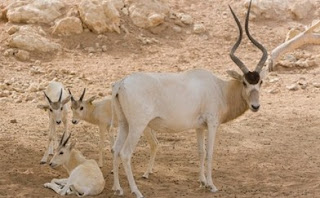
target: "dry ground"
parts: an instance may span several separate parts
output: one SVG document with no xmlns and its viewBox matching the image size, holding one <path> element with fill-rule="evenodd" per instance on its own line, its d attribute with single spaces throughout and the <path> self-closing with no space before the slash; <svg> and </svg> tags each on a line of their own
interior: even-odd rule
<svg viewBox="0 0 320 198">
<path fill-rule="evenodd" d="M 320 68 L 316 67 L 310 69 L 278 70 L 270 74 L 263 84 L 261 96 L 261 109 L 258 113 L 247 112 L 241 117 L 219 128 L 215 144 L 213 177 L 215 185 L 220 189 L 215 195 L 199 188 L 198 175 L 199 171 L 195 132 L 191 131 L 176 133 L 158 133 L 160 146 L 155 165 L 155 173 L 147 180 L 141 177 L 146 167 L 149 149 L 145 141 L 141 140 L 133 158 L 133 171 L 140 190 L 147 197 L 301 197 L 318 197 L 320 192 L 320 89 L 312 86 L 312 82 L 320 82 L 319 74 Z M 227 7 L 228 2 L 232 5 L 243 21 L 243 6 L 237 1 L 200 1 L 192 0 L 176 1 L 170 0 L 170 4 L 173 9 L 189 13 L 206 25 L 208 33 L 200 35 L 177 33 L 169 30 L 157 35 L 133 27 L 129 36 L 108 34 L 105 40 L 98 39 L 96 35 L 88 33 L 63 39 L 66 50 L 58 56 L 35 56 L 40 62 L 21 62 L 0 55 L 0 81 L 10 80 L 17 84 L 37 82 L 47 82 L 55 78 L 73 90 L 74 94 L 80 95 L 83 88 L 87 86 L 87 97 L 99 94 L 104 96 L 110 93 L 110 83 L 136 71 L 176 72 L 196 68 L 205 68 L 224 78 L 226 69 L 237 69 L 228 56 L 229 51 L 237 36 L 237 30 Z M 61 168 L 54 170 L 47 165 L 39 165 L 48 136 L 48 115 L 35 107 L 42 102 L 42 93 L 17 93 L 23 97 L 22 103 L 16 103 L 9 98 L 1 98 L 0 106 L 0 197 L 58 197 L 53 191 L 44 188 L 43 184 L 54 178 L 66 177 L 66 172 Z M 282 42 L 289 27 L 298 23 L 291 22 L 271 21 L 253 21 L 250 25 L 251 32 L 270 51 Z M 85 123 L 74 126 L 70 123 L 69 128 L 77 142 L 77 147 L 88 158 L 98 159 L 98 128 Z M 238 54 L 252 69 L 260 57 L 260 52 L 249 43 L 245 37 Z M 106 180 L 105 190 L 98 197 L 114 197 L 111 189 L 113 180 L 111 155 L 108 146 L 107 161 L 102 170 Z M 74 49 L 79 42 L 84 46 L 93 46 L 97 43 L 108 45 L 108 51 L 91 55 L 80 49 Z M 287 91 L 286 86 L 298 81 L 304 77 L 309 84 L 306 89 L 300 89 L 296 91 Z M 159 40 L 159 44 L 143 45 L 135 37 L 140 34 Z M 120 172 L 121 176 L 120 181 L 125 191 L 125 197 L 132 197 L 122 166 Z M 5 48 L 6 24 L 3 20 L 0 24 L 1 45 Z M 44 73 L 40 74 L 31 74 L 30 69 L 34 66 L 40 67 Z M 310 47 L 303 49 L 314 54 L 319 53 L 319 47 Z M 277 87 L 281 90 L 275 94 L 267 92 Z M 76 72 L 73 76 L 60 69 Z M 272 83 L 268 81 L 279 77 L 279 82 Z M 58 128 L 58 135 L 62 135 L 62 128 Z M 298 22 L 310 23 L 311 19 Z M 14 118 L 18 123 L 10 123 Z"/>
</svg>

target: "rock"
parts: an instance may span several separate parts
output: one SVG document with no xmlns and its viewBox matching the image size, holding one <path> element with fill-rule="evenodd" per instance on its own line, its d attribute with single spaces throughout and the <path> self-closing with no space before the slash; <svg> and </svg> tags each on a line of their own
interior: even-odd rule
<svg viewBox="0 0 320 198">
<path fill-rule="evenodd" d="M 107 51 L 107 46 L 105 45 L 102 46 L 102 51 L 105 52 Z"/>
<path fill-rule="evenodd" d="M 196 23 L 195 25 L 194 23 L 193 31 L 194 33 L 199 34 L 204 33 L 206 30 L 205 26 L 201 23 Z"/>
<path fill-rule="evenodd" d="M 112 32 L 114 31 L 118 33 L 120 33 L 120 15 L 114 4 L 110 1 L 86 0 L 82 0 L 79 6 L 79 9 L 80 17 L 83 22 L 89 29 L 98 34 L 110 31 Z"/>
<path fill-rule="evenodd" d="M 251 13 L 253 18 L 257 17 L 267 19 L 283 20 L 292 19 L 303 19 L 303 18 L 312 16 L 314 12 L 318 7 L 318 2 L 317 1 L 305 0 L 274 0 L 270 1 L 264 0 L 253 0 L 252 3 Z M 246 10 L 249 4 L 250 0 L 246 0 L 245 3 Z"/>
<path fill-rule="evenodd" d="M 7 10 L 6 16 L 9 22 L 16 23 L 45 23 L 47 24 L 51 22 L 62 15 L 63 13 L 63 9 L 65 8 L 65 4 L 60 0 L 19 0 L 11 4 L 6 8 Z"/>
<path fill-rule="evenodd" d="M 291 2 L 291 5 L 289 9 L 296 20 L 297 19 L 302 19 L 308 16 L 310 16 L 311 13 L 310 13 L 314 6 L 314 4 L 309 0 L 298 0 L 300 1 Z"/>
<path fill-rule="evenodd" d="M 16 119 L 12 119 L 11 121 L 10 119 L 10 123 L 17 123 L 17 120 Z"/>
<path fill-rule="evenodd" d="M 9 93 L 4 91 L 2 92 L 0 92 L 0 98 L 3 97 L 8 97 L 9 95 Z"/>
<path fill-rule="evenodd" d="M 66 17 L 56 22 L 56 24 L 52 32 L 54 34 L 60 34 L 65 36 L 69 36 L 73 34 L 81 34 L 83 31 L 82 23 L 80 19 L 76 17 Z"/>
<path fill-rule="evenodd" d="M 294 84 L 286 86 L 287 89 L 291 91 L 295 91 L 299 89 L 298 85 L 295 83 Z"/>
<path fill-rule="evenodd" d="M 178 14 L 179 19 L 180 17 L 181 22 L 185 24 L 190 25 L 193 23 L 193 17 L 191 15 L 180 13 L 182 14 Z"/>
<path fill-rule="evenodd" d="M 173 30 L 178 33 L 182 32 L 182 28 L 176 25 L 174 27 L 173 25 Z"/>
<path fill-rule="evenodd" d="M 28 51 L 22 50 L 18 50 L 18 52 L 14 55 L 21 61 L 26 61 L 30 60 L 30 53 Z"/>
<path fill-rule="evenodd" d="M 320 88 L 320 83 L 315 82 L 316 83 L 311 84 L 316 88 Z"/>
<path fill-rule="evenodd" d="M 128 0 L 129 8 L 129 15 L 135 25 L 142 28 L 149 28 L 157 26 L 163 23 L 164 23 L 165 17 L 169 16 L 169 12 L 170 10 L 168 6 L 166 4 L 159 0 L 155 0 L 151 1 L 147 0 Z"/>
<path fill-rule="evenodd" d="M 27 91 L 32 92 L 37 92 L 38 90 L 38 84 L 34 83 L 31 83 L 27 90 Z"/>
<path fill-rule="evenodd" d="M 288 54 L 284 56 L 285 60 L 289 61 L 290 62 L 296 62 L 297 60 L 297 58 L 292 54 Z"/>
<path fill-rule="evenodd" d="M 43 36 L 38 33 L 39 32 L 44 31 L 40 28 L 38 29 L 28 26 L 22 26 L 19 30 L 19 31 L 12 35 L 9 39 L 9 46 L 29 51 L 42 52 L 52 52 L 61 49 L 60 45 L 49 40 Z"/>
</svg>

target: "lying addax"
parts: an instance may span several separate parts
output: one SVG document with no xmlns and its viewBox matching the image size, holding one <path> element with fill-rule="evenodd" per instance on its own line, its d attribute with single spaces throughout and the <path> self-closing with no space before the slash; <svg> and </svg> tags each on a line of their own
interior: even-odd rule
<svg viewBox="0 0 320 198">
<path fill-rule="evenodd" d="M 37 107 L 46 111 L 48 111 L 49 119 L 49 136 L 47 148 L 42 159 L 40 163 L 43 164 L 47 162 L 48 157 L 49 153 L 50 155 L 54 153 L 54 150 L 56 146 L 56 125 L 60 125 L 62 121 L 64 125 L 65 132 L 67 132 L 67 120 L 68 108 L 66 104 L 70 99 L 70 97 L 64 89 L 62 83 L 53 81 L 51 82 L 50 82 L 47 88 L 44 92 L 46 103 L 45 105 L 38 105 Z"/>
<path fill-rule="evenodd" d="M 148 126 L 158 131 L 182 131 L 190 129 L 196 129 L 200 159 L 200 181 L 202 185 L 207 187 L 213 192 L 218 191 L 212 180 L 212 162 L 215 137 L 217 129 L 220 124 L 225 123 L 238 117 L 249 109 L 256 113 L 259 109 L 259 93 L 261 84 L 266 72 L 262 68 L 267 58 L 267 51 L 263 46 L 253 39 L 248 30 L 248 26 L 250 5 L 246 17 L 245 27 L 246 33 L 252 43 L 263 52 L 263 56 L 254 71 L 250 71 L 234 54 L 242 39 L 242 29 L 239 21 L 230 7 L 230 9 L 239 29 L 240 33 L 238 40 L 232 49 L 230 55 L 233 60 L 244 74 L 241 75 L 234 71 L 227 72 L 234 79 L 225 81 L 217 77 L 208 71 L 198 69 L 180 73 L 136 73 L 128 76 L 122 80 L 115 83 L 112 92 L 112 99 L 119 123 L 119 130 L 114 147 L 114 159 L 113 163 L 114 177 L 114 181 L 113 190 L 118 194 L 124 194 L 120 185 L 118 173 L 119 164 L 118 160 L 120 155 L 128 179 L 131 190 L 138 198 L 143 197 L 135 182 L 131 168 L 131 158 L 134 150 L 144 129 Z M 208 129 L 207 138 L 207 147 L 205 150 L 205 129 Z M 205 157 L 207 157 L 207 166 L 205 172 Z"/>
<path fill-rule="evenodd" d="M 108 132 L 110 140 L 110 146 L 112 147 L 114 142 L 113 135 L 109 129 L 111 124 L 112 116 L 111 97 L 107 97 L 97 102 L 93 100 L 97 97 L 93 96 L 86 100 L 84 100 L 84 97 L 86 89 L 84 89 L 82 94 L 78 101 L 74 97 L 69 89 L 69 93 L 71 96 L 71 107 L 73 114 L 72 123 L 75 124 L 79 123 L 80 120 L 83 120 L 87 122 L 98 126 L 100 130 L 99 131 L 100 135 L 99 148 L 100 149 L 99 154 L 99 166 L 102 167 L 103 165 L 104 153 L 104 149 L 105 133 Z M 143 177 L 148 178 L 150 172 L 152 174 L 152 169 L 154 164 L 156 153 L 158 146 L 158 141 L 153 131 L 149 128 L 147 128 L 144 133 L 145 136 L 150 146 L 151 150 L 150 160 L 147 171 L 144 173 Z M 117 120 L 115 117 L 113 120 L 113 126 L 117 126 Z"/>
<path fill-rule="evenodd" d="M 50 162 L 50 166 L 53 168 L 63 165 L 66 170 L 68 171 L 69 177 L 64 179 L 54 179 L 49 183 L 45 183 L 44 186 L 53 190 L 60 195 L 75 194 L 79 196 L 96 195 L 100 194 L 103 190 L 105 185 L 105 181 L 102 173 L 96 161 L 92 159 L 88 160 L 82 155 L 80 151 L 74 149 L 75 143 L 71 143 L 67 145 L 70 138 L 71 134 L 67 137 L 65 132 L 62 137 L 58 148 Z"/>
</svg>

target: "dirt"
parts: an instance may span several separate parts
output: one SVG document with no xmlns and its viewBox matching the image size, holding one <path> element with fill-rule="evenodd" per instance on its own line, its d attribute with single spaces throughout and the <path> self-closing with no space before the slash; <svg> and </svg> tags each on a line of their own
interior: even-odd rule
<svg viewBox="0 0 320 198">
<path fill-rule="evenodd" d="M 0 197 L 60 197 L 55 193 L 42 185 L 54 178 L 68 177 L 64 168 L 52 169 L 47 165 L 40 165 L 40 160 L 44 152 L 48 136 L 48 115 L 35 106 L 44 102 L 42 91 L 29 92 L 25 84 L 38 83 L 46 83 L 53 79 L 63 82 L 65 86 L 73 90 L 73 94 L 79 97 L 83 88 L 87 88 L 86 98 L 96 94 L 101 98 L 109 94 L 111 83 L 133 72 L 141 71 L 166 72 L 178 72 L 198 68 L 207 69 L 224 79 L 228 78 L 225 71 L 229 69 L 238 69 L 228 56 L 229 52 L 237 37 L 237 29 L 228 9 L 229 3 L 244 22 L 243 4 L 237 1 L 200 1 L 192 0 L 176 1 L 170 0 L 169 4 L 172 9 L 190 14 L 199 22 L 204 23 L 208 31 L 201 35 L 186 33 L 192 28 L 184 26 L 181 34 L 168 29 L 156 34 L 129 25 L 130 35 L 111 33 L 100 39 L 95 34 L 87 32 L 80 35 L 63 38 L 53 37 L 63 43 L 65 50 L 57 55 L 34 54 L 30 62 L 21 62 L 12 57 L 4 57 L 3 52 L 6 46 L 8 24 L 4 21 L 0 21 L 1 54 L 0 59 L 0 82 L 7 82 L 9 87 L 20 88 L 16 95 L 0 98 Z M 201 187 L 198 179 L 199 169 L 199 161 L 196 143 L 196 136 L 193 130 L 176 133 L 157 133 L 160 144 L 153 173 L 148 180 L 141 177 L 146 168 L 149 151 L 146 141 L 142 138 L 132 160 L 133 171 L 139 188 L 145 197 L 286 197 L 318 197 L 320 192 L 320 88 L 315 87 L 312 83 L 320 83 L 318 62 L 316 67 L 308 68 L 293 68 L 285 70 L 278 68 L 267 77 L 262 85 L 260 110 L 256 113 L 249 111 L 234 121 L 220 126 L 216 138 L 213 165 L 213 180 L 219 191 L 215 193 L 211 193 Z M 266 46 L 269 52 L 283 42 L 289 28 L 295 25 L 299 25 L 301 21 L 278 21 L 274 19 L 269 21 L 265 20 L 255 20 L 250 22 L 250 30 L 255 38 Z M 98 159 L 98 127 L 82 122 L 73 126 L 70 119 L 69 129 L 73 134 L 72 139 L 77 142 L 76 148 L 89 158 Z M 236 54 L 253 70 L 262 55 L 245 37 Z M 113 184 L 112 159 L 108 140 L 106 163 L 102 169 L 106 182 L 103 193 L 96 197 L 115 197 L 111 189 Z M 132 197 L 124 171 L 121 166 L 120 171 L 120 181 L 125 193 L 125 197 Z M 285 87 L 302 79 L 308 83 L 305 89 L 299 88 L 295 91 L 290 91 Z M 95 47 L 96 43 L 107 46 L 107 51 L 90 54 L 83 48 Z M 139 35 L 149 38 L 155 38 L 158 42 L 145 45 L 138 39 Z M 320 47 L 310 46 L 301 49 L 315 55 L 319 54 Z M 30 72 L 35 67 L 41 70 L 40 74 Z M 311 23 L 312 19 L 304 19 L 303 24 Z M 62 135 L 62 127 L 58 127 L 58 136 Z M 80 42 L 82 47 L 75 48 Z"/>
</svg>

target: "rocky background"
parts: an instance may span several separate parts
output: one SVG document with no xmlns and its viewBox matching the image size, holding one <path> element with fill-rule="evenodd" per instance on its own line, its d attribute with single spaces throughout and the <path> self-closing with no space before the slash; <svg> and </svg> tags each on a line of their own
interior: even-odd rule
<svg viewBox="0 0 320 198">
<path fill-rule="evenodd" d="M 228 56 L 231 48 L 238 36 L 238 31 L 228 8 L 228 4 L 232 6 L 243 24 L 248 4 L 248 0 L 177 0 L 1 0 L 0 5 L 0 127 L 0 197 L 55 197 L 54 192 L 43 188 L 43 184 L 57 177 L 67 177 L 63 169 L 53 170 L 46 165 L 41 166 L 39 163 L 45 148 L 48 132 L 48 119 L 46 113 L 35 107 L 44 102 L 43 91 L 51 80 L 61 81 L 68 88 L 72 89 L 75 95 L 80 95 L 83 88 L 87 88 L 87 97 L 96 95 L 101 98 L 111 93 L 109 84 L 133 72 L 141 71 L 164 72 L 178 72 L 196 68 L 208 69 L 222 78 L 228 78 L 224 72 L 228 69 L 238 69 Z M 320 122 L 320 46 L 309 45 L 287 53 L 275 63 L 275 70 L 264 80 L 261 98 L 262 109 L 257 113 L 248 112 L 240 118 L 220 127 L 216 141 L 213 176 L 215 185 L 221 190 L 214 197 L 314 197 L 320 193 L 319 187 L 320 175 L 319 136 Z M 173 134 L 169 133 L 157 134 L 161 145 L 156 161 L 155 172 L 147 181 L 140 177 L 145 170 L 149 149 L 143 138 L 133 159 L 133 167 L 136 179 L 142 193 L 147 197 L 204 197 L 213 196 L 205 190 L 198 188 L 198 161 L 195 132 L 190 131 Z M 320 19 L 320 0 L 253 0 L 250 22 L 250 33 L 271 52 L 274 48 L 303 31 L 308 26 Z M 84 123 L 75 126 L 70 123 L 69 128 L 72 132 L 78 148 L 89 158 L 98 159 L 98 128 Z M 251 68 L 254 68 L 261 56 L 260 51 L 255 48 L 245 36 L 236 54 Z M 103 170 L 107 184 L 104 193 L 97 197 L 112 197 L 111 153 L 107 152 L 107 162 Z M 123 169 L 121 169 L 121 183 L 124 188 L 126 197 L 131 197 Z M 58 134 L 60 137 L 62 129 L 58 127 Z"/>
</svg>

